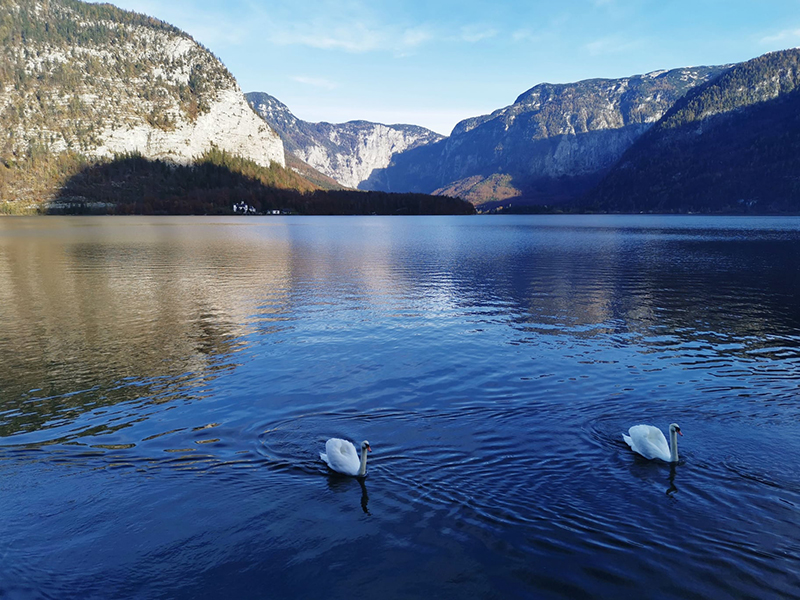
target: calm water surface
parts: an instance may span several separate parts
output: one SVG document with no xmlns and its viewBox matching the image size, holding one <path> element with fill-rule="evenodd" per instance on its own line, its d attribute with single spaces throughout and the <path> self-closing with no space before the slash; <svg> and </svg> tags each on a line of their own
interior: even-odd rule
<svg viewBox="0 0 800 600">
<path fill-rule="evenodd" d="M 0 597 L 5 598 L 664 598 L 800 598 L 800 219 L 582 216 L 424 218 L 5 218 L 0 223 Z M 620 433 L 643 421 L 665 429 L 673 420 L 683 427 L 678 465 L 644 461 L 624 445 Z M 317 456 L 331 436 L 370 441 L 373 448 L 365 481 L 330 475 Z"/>
</svg>

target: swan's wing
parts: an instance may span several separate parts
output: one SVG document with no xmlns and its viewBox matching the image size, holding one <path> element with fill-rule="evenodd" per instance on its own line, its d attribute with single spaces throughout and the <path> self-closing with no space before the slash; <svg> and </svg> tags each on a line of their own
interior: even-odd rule
<svg viewBox="0 0 800 600">
<path fill-rule="evenodd" d="M 648 425 L 636 425 L 629 429 L 630 438 L 631 442 L 628 442 L 633 450 L 648 459 L 658 458 L 666 461 L 670 461 L 670 450 L 664 434 L 656 427 Z"/>
<path fill-rule="evenodd" d="M 357 475 L 360 467 L 360 461 L 358 455 L 354 446 L 351 442 L 337 438 L 331 438 L 326 443 L 326 462 L 331 469 L 344 474 L 353 475 Z"/>
</svg>

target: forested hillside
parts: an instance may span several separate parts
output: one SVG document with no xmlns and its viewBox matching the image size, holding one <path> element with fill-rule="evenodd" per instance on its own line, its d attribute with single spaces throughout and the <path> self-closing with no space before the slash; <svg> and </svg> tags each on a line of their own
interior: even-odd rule
<svg viewBox="0 0 800 600">
<path fill-rule="evenodd" d="M 651 130 L 633 145 L 598 187 L 589 194 L 582 204 L 596 209 L 629 212 L 647 211 L 670 212 L 800 212 L 800 49 L 767 54 L 736 66 L 716 79 L 694 90 L 675 104 Z"/>
<path fill-rule="evenodd" d="M 146 157 L 187 164 L 214 146 L 245 157 L 265 167 L 273 163 L 284 165 L 282 141 L 250 108 L 232 76 L 216 57 L 186 34 L 165 22 L 103 4 L 90 4 L 73 0 L 3 0 L 0 4 L 0 199 L 1 211 L 14 212 L 53 196 L 67 179 L 94 161 L 112 160 L 116 154 L 136 152 Z"/>
<path fill-rule="evenodd" d="M 323 190 L 293 171 L 274 164 L 268 168 L 218 149 L 212 149 L 199 158 L 193 165 L 177 165 L 160 160 L 152 161 L 138 155 L 120 156 L 117 160 L 88 166 L 67 181 L 56 199 L 47 206 L 47 213 L 75 214 L 231 214 L 233 204 L 243 202 L 260 212 L 276 211 L 303 214 L 341 215 L 350 214 L 470 214 L 475 211 L 470 204 L 455 198 L 417 194 L 396 194 L 337 189 Z"/>
</svg>

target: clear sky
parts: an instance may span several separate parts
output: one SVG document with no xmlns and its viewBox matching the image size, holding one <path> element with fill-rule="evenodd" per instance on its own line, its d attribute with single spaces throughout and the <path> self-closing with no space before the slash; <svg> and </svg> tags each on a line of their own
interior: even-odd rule
<svg viewBox="0 0 800 600">
<path fill-rule="evenodd" d="M 489 113 L 512 103 L 519 94 L 541 82 L 567 82 L 596 77 L 612 78 L 670 68 L 738 62 L 772 51 L 800 45 L 800 0 L 426 0 L 111 0 L 114 5 L 160 18 L 188 32 L 223 61 L 245 92 L 264 91 L 280 99 L 299 119 L 340 123 L 353 119 L 422 125 L 446 135 L 460 119 Z"/>
</svg>

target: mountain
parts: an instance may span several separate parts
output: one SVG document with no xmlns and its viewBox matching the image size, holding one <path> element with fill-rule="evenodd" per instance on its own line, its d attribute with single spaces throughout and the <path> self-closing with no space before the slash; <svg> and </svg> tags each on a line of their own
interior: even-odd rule
<svg viewBox="0 0 800 600">
<path fill-rule="evenodd" d="M 91 157 L 111 156 L 117 152 L 137 151 L 146 156 L 187 162 L 214 145 L 268 167 L 272 161 L 284 165 L 282 142 L 251 110 L 233 77 L 216 57 L 185 33 L 161 21 L 104 4 L 89 4 L 73 0 L 3 0 L 0 10 L 3 64 L 0 68 L 2 119 L 2 154 L 22 154 L 33 144 L 56 152 L 72 149 Z"/>
<path fill-rule="evenodd" d="M 374 188 L 456 194 L 478 205 L 491 206 L 499 204 L 548 204 L 564 202 L 577 198 L 593 186 L 636 140 L 656 122 L 686 92 L 722 73 L 728 67 L 693 67 L 656 72 L 618 79 L 593 79 L 567 84 L 540 84 L 520 95 L 512 105 L 487 115 L 464 120 L 455 127 L 450 137 L 396 155 L 388 167 L 374 172 L 366 184 Z"/>
<path fill-rule="evenodd" d="M 3 166 L 4 200 L 31 192 L 30 186 L 40 181 L 26 181 L 26 176 L 36 171 L 35 161 L 49 157 L 54 169 L 56 161 L 109 159 L 119 153 L 137 152 L 145 157 L 187 163 L 214 146 L 268 167 L 272 163 L 285 164 L 283 145 L 279 137 L 252 111 L 232 75 L 213 54 L 194 41 L 189 35 L 164 22 L 105 4 L 90 4 L 72 0 L 2 0 L 0 6 L 0 162 Z M 8 169 L 25 163 L 25 173 L 10 173 Z M 57 176 L 47 184 L 58 186 Z"/>
<path fill-rule="evenodd" d="M 674 105 L 653 128 L 632 146 L 598 186 L 584 199 L 584 204 L 602 210 L 620 211 L 695 212 L 800 212 L 800 59 L 800 48 L 767 54 L 735 66 L 716 79 L 694 89 Z"/>
<path fill-rule="evenodd" d="M 472 206 L 456 198 L 343 190 L 341 186 L 293 157 L 287 166 L 282 140 L 249 105 L 232 75 L 213 54 L 177 28 L 156 19 L 103 4 L 91 4 L 73 0 L 0 0 L 0 214 L 75 213 L 230 214 L 234 203 L 245 202 L 258 211 L 286 210 L 303 214 L 446 214 L 475 212 Z"/>
<path fill-rule="evenodd" d="M 341 124 L 313 123 L 303 121 L 294 116 L 286 105 L 268 94 L 259 92 L 245 94 L 251 105 L 280 136 L 284 143 L 286 150 L 319 171 L 347 187 L 365 189 L 378 189 L 366 183 L 373 171 L 387 167 L 395 154 L 440 140 L 444 137 L 424 128 L 411 125 L 386 125 L 362 121 L 353 121 Z M 386 191 L 406 191 L 382 188 Z"/>
</svg>

